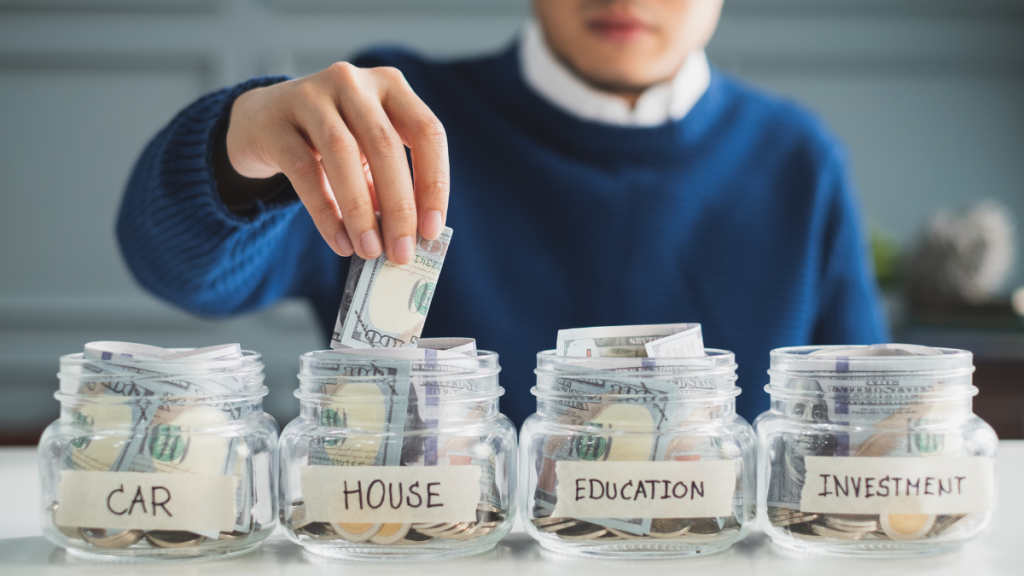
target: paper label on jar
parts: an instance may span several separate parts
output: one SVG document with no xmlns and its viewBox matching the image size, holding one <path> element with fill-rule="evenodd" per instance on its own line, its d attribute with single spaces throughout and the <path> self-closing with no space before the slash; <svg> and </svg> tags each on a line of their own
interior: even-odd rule
<svg viewBox="0 0 1024 576">
<path fill-rule="evenodd" d="M 58 489 L 59 505 L 56 514 L 56 523 L 60 526 L 117 529 L 211 531 L 233 531 L 236 518 L 235 499 L 238 477 L 233 475 L 79 471 L 66 470 L 61 472 L 61 481 Z"/>
<path fill-rule="evenodd" d="M 738 466 L 732 459 L 719 461 L 601 462 L 560 461 L 556 463 L 557 489 L 557 501 L 553 516 L 583 518 L 688 518 L 729 516 L 733 514 L 733 496 L 736 489 Z"/>
<path fill-rule="evenodd" d="M 944 514 L 968 513 L 989 510 L 991 503 L 995 460 L 987 457 L 833 457 L 811 456 L 805 458 L 806 478 L 801 494 L 800 509 L 805 512 L 863 514 L 911 514 L 915 513 Z"/>
<path fill-rule="evenodd" d="M 477 519 L 477 506 L 481 498 L 480 479 L 482 471 L 480 466 L 314 466 L 303 466 L 300 470 L 300 478 L 307 519 L 318 522 L 439 522 L 469 522 Z"/>
</svg>

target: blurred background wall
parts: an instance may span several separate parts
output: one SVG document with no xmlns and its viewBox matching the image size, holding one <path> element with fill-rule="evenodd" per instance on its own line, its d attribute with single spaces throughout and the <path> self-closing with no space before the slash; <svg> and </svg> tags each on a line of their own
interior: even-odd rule
<svg viewBox="0 0 1024 576">
<path fill-rule="evenodd" d="M 298 303 L 285 303 L 262 313 L 224 322 L 199 320 L 153 298 L 134 283 L 122 261 L 114 237 L 114 219 L 124 183 L 141 147 L 174 113 L 204 93 L 258 74 L 309 74 L 376 43 L 401 43 L 435 56 L 456 56 L 500 49 L 512 41 L 529 11 L 525 0 L 0 0 L 0 443 L 34 443 L 43 427 L 57 416 L 56 377 L 58 355 L 81 350 L 84 341 L 114 339 L 168 346 L 198 346 L 233 341 L 264 353 L 268 363 L 269 409 L 284 424 L 298 412 L 293 391 L 299 353 L 323 347 L 310 312 Z M 713 64 L 758 85 L 798 99 L 822 115 L 847 144 L 868 223 L 898 252 L 908 250 L 929 216 L 942 206 L 962 206 L 984 198 L 998 199 L 1024 225 L 1024 3 L 1017 0 L 727 0 L 722 23 L 708 51 Z M 973 348 L 978 358 L 979 409 L 1006 436 L 1021 436 L 1024 416 L 1024 343 L 1019 322 L 914 322 L 895 293 L 889 297 L 899 338 L 922 343 Z M 1005 288 L 1024 285 L 1024 263 L 1019 262 Z M 1024 252 L 1024 234 L 1017 232 L 1017 252 Z"/>
</svg>

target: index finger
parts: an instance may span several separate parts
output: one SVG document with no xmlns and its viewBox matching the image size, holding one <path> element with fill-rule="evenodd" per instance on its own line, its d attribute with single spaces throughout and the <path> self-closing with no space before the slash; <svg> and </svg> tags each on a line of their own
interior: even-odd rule
<svg viewBox="0 0 1024 576">
<path fill-rule="evenodd" d="M 382 106 L 402 140 L 411 150 L 414 190 L 419 218 L 418 229 L 420 236 L 432 240 L 440 236 L 446 219 L 450 186 L 450 176 L 447 137 L 441 122 L 404 80 L 388 86 L 382 96 Z"/>
</svg>

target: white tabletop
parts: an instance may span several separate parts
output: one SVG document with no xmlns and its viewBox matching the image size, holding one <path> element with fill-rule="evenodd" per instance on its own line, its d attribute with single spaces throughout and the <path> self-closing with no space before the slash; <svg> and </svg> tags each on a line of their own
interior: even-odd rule
<svg viewBox="0 0 1024 576">
<path fill-rule="evenodd" d="M 445 562 L 407 564 L 356 563 L 324 560 L 306 554 L 277 531 L 258 551 L 234 559 L 204 562 L 137 565 L 103 564 L 83 561 L 66 554 L 41 536 L 35 449 L 17 448 L 0 449 L 0 575 L 97 574 L 196 575 L 271 574 L 313 576 L 320 574 L 367 574 L 477 576 L 477 571 L 486 576 L 510 574 L 586 576 L 634 576 L 642 574 L 792 575 L 825 576 L 871 576 L 919 574 L 967 576 L 1024 575 L 1024 525 L 1017 523 L 1024 515 L 1024 441 L 1001 441 L 999 450 L 998 473 L 999 505 L 994 525 L 987 534 L 957 551 L 919 559 L 873 560 L 797 557 L 777 551 L 763 533 L 755 530 L 750 536 L 723 553 L 700 558 L 665 561 L 601 561 L 563 557 L 547 553 L 518 528 L 489 553 Z"/>
</svg>

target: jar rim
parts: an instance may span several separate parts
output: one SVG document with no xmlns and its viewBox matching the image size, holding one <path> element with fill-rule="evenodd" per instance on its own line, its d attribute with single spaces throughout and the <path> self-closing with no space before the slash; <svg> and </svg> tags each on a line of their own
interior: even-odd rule
<svg viewBox="0 0 1024 576">
<path fill-rule="evenodd" d="M 642 367 L 673 369 L 690 374 L 697 375 L 703 371 L 716 372 L 724 369 L 734 371 L 737 367 L 734 353 L 725 349 L 704 348 L 705 356 L 695 357 L 675 357 L 661 358 L 639 357 L 583 357 L 558 355 L 556 350 L 547 350 L 537 353 L 537 371 L 549 366 L 560 367 L 560 366 L 584 368 L 588 371 L 601 370 L 611 371 Z M 588 363 L 595 368 L 587 368 Z"/>
<path fill-rule="evenodd" d="M 818 374 L 824 377 L 838 377 L 870 374 L 874 376 L 887 373 L 925 377 L 934 376 L 957 376 L 973 373 L 973 354 L 969 351 L 958 349 L 897 344 L 882 345 L 800 346 L 778 348 L 771 351 L 769 375 L 801 375 Z M 910 348 L 926 349 L 936 353 L 929 355 L 899 354 L 849 354 L 849 352 L 898 350 L 894 346 L 904 346 Z"/>
<path fill-rule="evenodd" d="M 215 371 L 219 368 L 247 368 L 258 367 L 261 371 L 263 366 L 261 353 L 249 350 L 241 350 L 242 356 L 237 358 L 217 359 L 196 359 L 185 357 L 167 361 L 155 359 L 118 358 L 117 360 L 107 360 L 92 358 L 86 358 L 83 352 L 62 355 L 59 359 L 62 371 L 66 366 L 78 366 L 84 364 L 106 363 L 129 366 L 157 366 L 162 368 L 166 367 L 169 373 L 176 373 L 175 369 L 190 368 L 189 374 L 194 374 L 198 371 Z M 193 349 L 187 348 L 168 348 L 167 350 L 175 352 L 185 352 Z M 80 376 L 78 373 L 70 376 Z"/>
<path fill-rule="evenodd" d="M 367 383 L 386 382 L 396 376 L 377 369 L 398 369 L 398 374 L 415 382 L 446 383 L 456 381 L 493 379 L 493 383 L 484 389 L 499 388 L 496 376 L 501 370 L 498 360 L 498 353 L 480 349 L 475 356 L 459 354 L 437 358 L 398 358 L 354 352 L 324 355 L 332 350 L 306 352 L 300 356 L 299 390 L 309 385 L 346 381 Z M 325 366 L 337 363 L 336 372 L 313 373 L 317 366 Z M 345 373 L 347 365 L 361 370 L 357 373 Z M 371 367 L 372 371 L 365 371 L 367 366 Z M 312 394 L 317 392 L 305 391 Z"/>
</svg>

